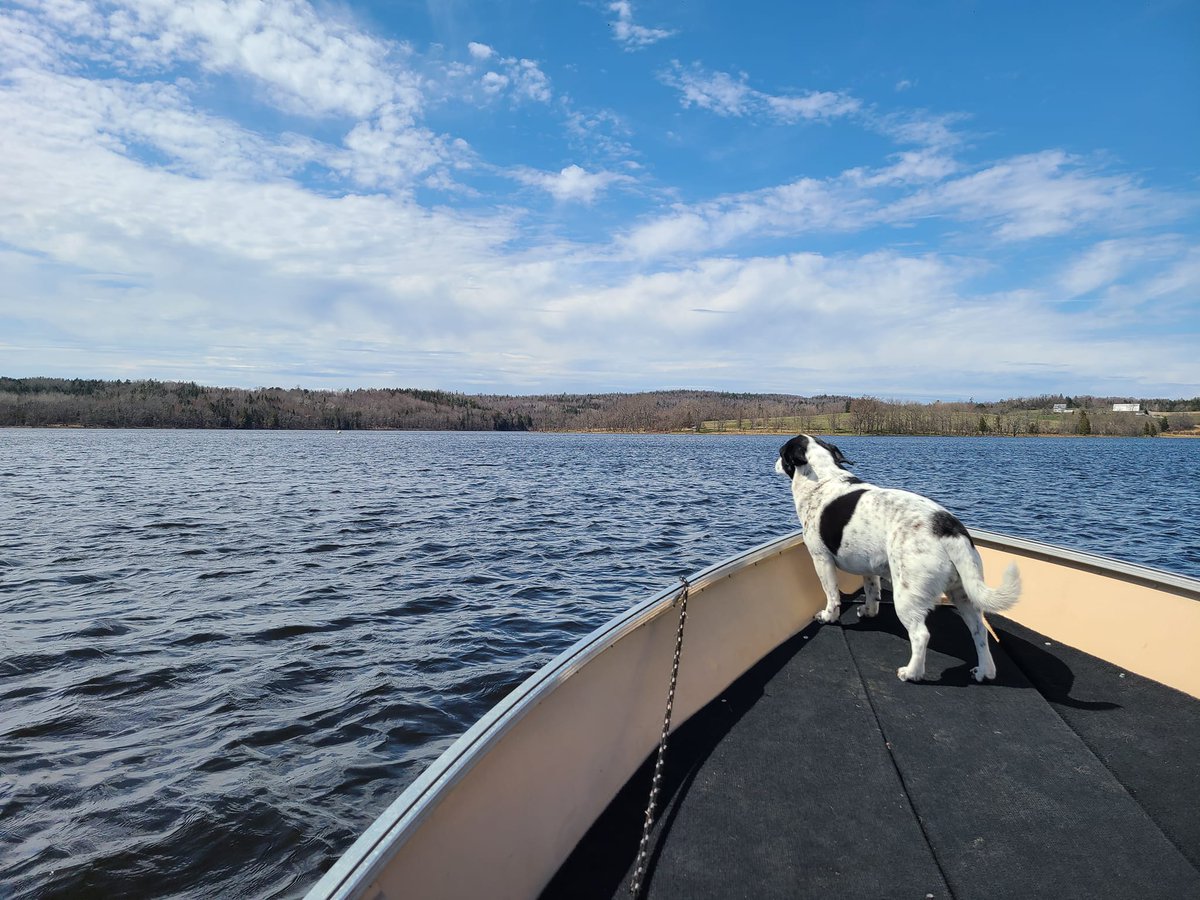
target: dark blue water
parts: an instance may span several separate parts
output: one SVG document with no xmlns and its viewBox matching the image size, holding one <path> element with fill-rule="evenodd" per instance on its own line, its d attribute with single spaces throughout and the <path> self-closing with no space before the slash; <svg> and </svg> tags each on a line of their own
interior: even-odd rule
<svg viewBox="0 0 1200 900">
<path fill-rule="evenodd" d="M 780 437 L 3 430 L 0 444 L 0 895 L 271 897 L 300 894 L 437 754 L 524 677 L 600 623 L 684 574 L 797 527 L 786 482 L 771 471 Z M 847 438 L 838 441 L 864 479 L 929 493 L 973 524 L 1200 577 L 1200 440 L 1058 440 Z"/>
</svg>

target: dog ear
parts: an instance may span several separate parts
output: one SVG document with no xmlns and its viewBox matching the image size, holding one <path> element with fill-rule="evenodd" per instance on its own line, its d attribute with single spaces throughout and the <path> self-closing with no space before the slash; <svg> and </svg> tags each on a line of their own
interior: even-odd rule
<svg viewBox="0 0 1200 900">
<path fill-rule="evenodd" d="M 830 453 L 835 463 L 841 468 L 854 463 L 845 457 L 837 446 L 818 438 L 817 437 L 816 441 Z"/>
<path fill-rule="evenodd" d="M 795 438 L 791 439 L 781 447 L 779 454 L 785 473 L 789 479 L 793 477 L 796 469 L 806 464 L 807 460 L 806 452 L 807 448 L 807 438 L 803 435 L 799 435 Z"/>
</svg>

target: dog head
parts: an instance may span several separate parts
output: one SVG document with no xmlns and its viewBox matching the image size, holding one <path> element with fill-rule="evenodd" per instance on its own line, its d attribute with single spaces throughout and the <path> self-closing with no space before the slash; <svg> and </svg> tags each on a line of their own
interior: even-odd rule
<svg viewBox="0 0 1200 900">
<path fill-rule="evenodd" d="M 809 435 L 801 434 L 785 443 L 781 449 L 775 467 L 776 471 L 792 479 L 798 471 L 804 477 L 814 481 L 836 473 L 851 463 L 835 445 Z"/>
</svg>

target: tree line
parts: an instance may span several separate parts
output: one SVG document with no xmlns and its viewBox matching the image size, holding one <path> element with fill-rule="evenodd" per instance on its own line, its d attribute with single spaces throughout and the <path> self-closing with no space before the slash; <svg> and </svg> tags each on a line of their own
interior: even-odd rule
<svg viewBox="0 0 1200 900">
<path fill-rule="evenodd" d="M 32 378 L 0 378 L 0 426 L 51 426 L 177 428 L 680 432 L 806 431 L 819 433 L 902 434 L 1144 434 L 1193 428 L 1192 412 L 1200 412 L 1200 398 L 1185 400 L 1044 396 L 987 403 L 912 403 L 829 395 L 812 396 L 679 390 L 636 393 L 564 394 L 522 396 L 461 393 L 418 389 L 360 389 L 339 391 L 273 387 L 253 389 L 207 387 L 190 382 Z M 1141 402 L 1154 416 L 1110 412 L 1112 402 Z M 1055 403 L 1065 403 L 1076 411 L 1066 415 L 1051 412 Z"/>
<path fill-rule="evenodd" d="M 1187 410 L 1200 410 L 1200 398 L 1189 401 L 1176 400 L 1081 397 L 1045 396 L 1011 399 L 988 404 L 971 402 L 919 404 L 883 401 L 871 398 L 857 398 L 848 402 L 846 414 L 827 430 L 835 432 L 841 429 L 857 434 L 944 435 L 1065 435 L 1152 436 L 1167 432 L 1191 432 L 1195 425 L 1195 417 Z M 1140 403 L 1145 413 L 1113 412 L 1113 403 Z M 1054 411 L 1054 405 L 1065 405 L 1072 411 L 1064 413 Z"/>
</svg>

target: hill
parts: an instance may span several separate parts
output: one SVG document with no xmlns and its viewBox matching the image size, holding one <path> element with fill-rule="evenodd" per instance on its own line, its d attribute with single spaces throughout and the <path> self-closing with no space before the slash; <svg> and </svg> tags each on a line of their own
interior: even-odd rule
<svg viewBox="0 0 1200 900">
<path fill-rule="evenodd" d="M 476 395 L 420 389 L 365 389 L 329 391 L 274 387 L 253 389 L 207 387 L 188 382 L 30 378 L 0 378 L 0 426 L 292 429 L 455 430 L 777 433 L 790 432 L 881 434 L 1140 434 L 1193 430 L 1200 400 L 1044 396 L 987 403 L 906 403 L 863 398 L 677 390 L 634 393 L 530 395 Z M 1113 402 L 1139 402 L 1154 415 L 1111 412 Z M 1072 413 L 1053 413 L 1055 403 L 1070 405 Z"/>
</svg>

